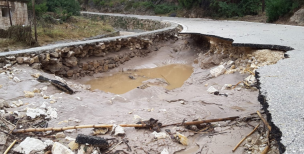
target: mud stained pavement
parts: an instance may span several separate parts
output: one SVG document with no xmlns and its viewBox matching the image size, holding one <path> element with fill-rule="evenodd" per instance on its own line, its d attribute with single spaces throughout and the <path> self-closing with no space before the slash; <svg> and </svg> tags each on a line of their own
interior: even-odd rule
<svg viewBox="0 0 304 154">
<path fill-rule="evenodd" d="M 159 44 L 159 50 L 151 53 L 145 57 L 137 57 L 114 69 L 108 72 L 76 80 L 66 79 L 67 84 L 77 92 L 72 95 L 61 92 L 48 83 L 40 83 L 31 76 L 32 74 L 39 73 L 46 77 L 55 79 L 54 75 L 46 73 L 42 71 L 33 69 L 25 65 L 13 67 L 12 71 L 14 77 L 18 77 L 21 81 L 17 82 L 9 78 L 12 74 L 0 73 L 0 82 L 2 86 L 0 90 L 0 98 L 10 102 L 21 100 L 24 103 L 20 107 L 6 108 L 6 112 L 18 111 L 19 116 L 25 116 L 27 108 L 37 108 L 43 105 L 57 109 L 57 118 L 53 118 L 48 122 L 48 127 L 59 127 L 79 125 L 102 124 L 135 124 L 134 116 L 140 117 L 144 120 L 152 118 L 157 119 L 164 125 L 174 123 L 180 123 L 185 119 L 188 121 L 221 118 L 234 116 L 249 117 L 254 113 L 261 108 L 260 104 L 257 99 L 258 94 L 258 90 L 247 89 L 240 86 L 232 90 L 221 89 L 226 84 L 236 85 L 240 81 L 244 80 L 249 74 L 241 74 L 237 73 L 222 75 L 215 77 L 210 76 L 210 69 L 202 69 L 194 62 L 199 51 L 189 47 L 184 47 L 184 40 L 180 40 L 174 43 L 168 42 L 163 44 Z M 169 138 L 155 140 L 152 131 L 143 129 L 125 128 L 126 135 L 123 137 L 128 139 L 133 153 L 143 154 L 144 153 L 160 153 L 166 148 L 170 154 L 202 153 L 229 154 L 239 141 L 253 130 L 252 126 L 256 126 L 259 122 L 253 121 L 245 122 L 241 120 L 212 123 L 209 131 L 196 132 L 185 128 L 181 126 L 171 126 L 160 129 L 163 133 L 166 129 L 170 129 L 172 133 L 178 132 L 188 137 L 188 147 L 173 141 Z M 172 64 L 181 64 L 193 67 L 193 72 L 180 88 L 169 90 L 162 86 L 152 85 L 142 88 L 136 88 L 120 95 L 115 94 L 98 90 L 88 90 L 85 83 L 91 80 L 126 70 L 133 70 L 153 68 L 170 65 Z M 77 134 L 84 134 L 88 135 L 92 133 L 92 129 L 79 129 L 75 131 L 65 131 L 65 135 L 72 138 L 76 138 Z M 34 88 L 43 89 L 42 93 L 36 93 L 34 97 L 30 98 L 24 97 L 24 91 L 33 91 Z M 220 93 L 226 93 L 228 97 L 211 94 L 206 91 L 211 85 L 220 91 Z M 70 141 L 63 138 L 58 138 L 53 140 L 67 145 Z M 245 153 L 243 143 L 234 153 Z M 121 144 L 113 150 L 126 150 L 126 144 Z M 257 132 L 253 134 L 252 138 L 264 138 Z M 97 135 L 106 138 L 114 138 L 108 134 L 106 135 Z M 42 96 L 49 96 L 45 100 Z"/>
</svg>

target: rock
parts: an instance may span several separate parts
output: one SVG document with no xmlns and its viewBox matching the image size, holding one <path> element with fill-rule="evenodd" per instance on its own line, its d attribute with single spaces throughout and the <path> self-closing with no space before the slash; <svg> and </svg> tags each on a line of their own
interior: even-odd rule
<svg viewBox="0 0 304 154">
<path fill-rule="evenodd" d="M 53 108 L 49 106 L 47 109 L 47 113 L 46 111 L 47 115 L 47 117 L 45 118 L 57 119 L 57 115 L 58 117 L 57 113 L 57 109 L 55 108 Z"/>
<path fill-rule="evenodd" d="M 21 81 L 18 77 L 14 77 L 13 80 L 18 83 L 18 82 L 22 82 Z"/>
<path fill-rule="evenodd" d="M 30 98 L 34 97 L 35 96 L 34 92 L 26 91 L 24 91 L 25 94 L 24 95 L 25 97 Z"/>
<path fill-rule="evenodd" d="M 7 65 L 3 66 L 3 69 L 6 70 L 11 68 L 12 64 L 5 64 Z"/>
<path fill-rule="evenodd" d="M 134 115 L 134 121 L 135 123 L 140 122 L 143 120 L 140 116 L 136 115 Z"/>
<path fill-rule="evenodd" d="M 7 107 L 9 107 L 9 105 L 4 99 L 0 99 L 0 108 Z"/>
<path fill-rule="evenodd" d="M 34 63 L 34 59 L 33 58 L 25 57 L 24 58 L 24 63 L 29 64 L 30 64 Z"/>
<path fill-rule="evenodd" d="M 51 140 L 45 140 L 44 143 L 46 146 L 50 146 L 54 144 L 55 143 Z"/>
<path fill-rule="evenodd" d="M 74 151 L 75 150 L 79 148 L 79 144 L 74 141 L 71 141 L 68 145 L 69 148 Z"/>
<path fill-rule="evenodd" d="M 5 58 L 12 61 L 16 59 L 16 57 L 14 56 L 9 56 L 7 57 Z"/>
<path fill-rule="evenodd" d="M 75 52 L 73 51 L 69 51 L 67 55 L 67 57 L 71 57 L 75 55 Z"/>
<path fill-rule="evenodd" d="M 207 91 L 208 93 L 212 94 L 216 92 L 218 92 L 218 90 L 212 86 L 210 86 Z"/>
<path fill-rule="evenodd" d="M 115 124 L 113 125 L 114 135 L 125 135 L 125 133 L 124 128 L 118 125 Z"/>
<path fill-rule="evenodd" d="M 74 154 L 74 152 L 73 152 L 65 146 L 57 142 L 56 141 L 53 145 L 52 150 L 52 154 Z"/>
<path fill-rule="evenodd" d="M 30 66 L 34 69 L 41 69 L 41 63 L 35 63 Z"/>
<path fill-rule="evenodd" d="M 78 62 L 76 57 L 68 57 L 70 58 L 66 58 L 64 64 L 69 67 L 73 67 L 78 65 L 77 64 Z"/>
<path fill-rule="evenodd" d="M 74 71 L 72 70 L 68 70 L 67 72 L 67 76 L 70 77 L 72 77 L 74 73 Z"/>
<path fill-rule="evenodd" d="M 43 109 L 38 109 L 28 108 L 26 114 L 28 116 L 32 118 L 33 119 L 40 116 L 41 115 L 46 115 L 46 111 Z"/>
<path fill-rule="evenodd" d="M 256 85 L 257 81 L 254 75 L 251 75 L 249 76 L 243 80 L 246 81 L 248 85 L 249 84 L 251 86 Z"/>
<path fill-rule="evenodd" d="M 33 152 L 38 152 L 43 151 L 46 147 L 46 145 L 40 140 L 33 138 L 27 137 L 25 140 L 20 143 L 17 147 L 13 149 L 13 151 L 26 154 L 29 154 Z"/>
<path fill-rule="evenodd" d="M 294 13 L 294 14 L 290 19 L 291 22 L 295 22 L 299 24 L 300 25 L 304 25 L 304 8 L 299 9 L 297 12 Z"/>
<path fill-rule="evenodd" d="M 60 132 L 56 134 L 55 137 L 58 138 L 65 138 L 67 136 L 62 132 Z"/>
<path fill-rule="evenodd" d="M 33 92 L 36 93 L 40 93 L 42 91 L 40 89 L 34 88 Z"/>
<path fill-rule="evenodd" d="M 165 147 L 161 153 L 162 154 L 169 154 L 168 150 L 167 150 Z"/>
<path fill-rule="evenodd" d="M 91 154 L 94 149 L 94 147 L 93 146 L 81 145 L 77 153 L 78 154 Z"/>
<path fill-rule="evenodd" d="M 154 135 L 155 138 L 160 139 L 165 139 L 167 136 L 168 135 L 164 132 L 160 132 L 158 133 L 155 131 L 151 134 Z"/>
<path fill-rule="evenodd" d="M 82 99 L 80 97 L 76 97 L 77 100 L 81 101 Z"/>
<path fill-rule="evenodd" d="M 220 75 L 225 73 L 226 69 L 223 65 L 219 65 L 219 66 L 215 68 L 210 70 L 210 74 L 214 77 L 216 77 Z"/>
<path fill-rule="evenodd" d="M 34 63 L 39 63 L 39 58 L 40 57 L 36 56 L 32 58 Z"/>
<path fill-rule="evenodd" d="M 72 133 L 76 131 L 75 129 L 68 129 L 70 130 L 66 130 L 63 132 L 68 133 Z"/>
<path fill-rule="evenodd" d="M 22 64 L 24 61 L 23 57 L 17 57 L 17 59 L 16 59 L 18 64 Z"/>
<path fill-rule="evenodd" d="M 225 84 L 222 88 L 221 90 L 228 90 L 232 88 L 232 84 Z"/>
<path fill-rule="evenodd" d="M 188 145 L 188 141 L 187 137 L 177 132 L 176 133 L 175 138 L 183 145 L 187 146 Z"/>
<path fill-rule="evenodd" d="M 57 58 L 59 57 L 59 53 L 57 52 L 53 52 L 49 54 L 51 55 L 49 56 Z"/>
</svg>

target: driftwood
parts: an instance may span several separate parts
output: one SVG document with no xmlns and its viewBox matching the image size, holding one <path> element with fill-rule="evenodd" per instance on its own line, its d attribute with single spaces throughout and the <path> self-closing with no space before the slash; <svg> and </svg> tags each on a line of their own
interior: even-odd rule
<svg viewBox="0 0 304 154">
<path fill-rule="evenodd" d="M 72 129 L 92 128 L 111 128 L 114 126 L 112 125 L 100 124 L 102 125 L 88 125 L 72 126 L 57 128 L 52 128 L 54 127 L 48 128 L 36 128 L 20 129 L 16 129 L 11 133 L 21 133 L 32 132 L 36 132 L 55 131 L 62 131 Z M 182 124 L 183 126 L 192 125 L 196 125 L 204 123 L 216 122 L 221 121 L 234 120 L 240 117 L 236 116 L 234 117 L 230 117 L 226 118 L 216 119 L 204 120 L 200 121 L 186 122 Z M 145 124 L 122 124 L 119 126 L 124 127 L 130 127 L 141 128 L 145 128 L 149 125 Z M 182 123 L 177 123 L 173 124 L 166 125 L 160 126 L 163 127 L 175 125 L 179 125 Z"/>
<path fill-rule="evenodd" d="M 14 140 L 12 144 L 11 142 L 11 144 L 6 150 L 4 153 L 5 154 L 7 154 L 12 147 L 13 147 L 17 140 Z"/>
<path fill-rule="evenodd" d="M 72 126 L 57 128 L 36 128 L 20 129 L 14 130 L 13 133 L 18 133 L 33 132 L 37 132 L 54 131 L 62 131 L 71 129 L 75 129 L 90 128 L 110 128 L 114 126 L 112 125 L 82 125 L 78 126 Z M 119 126 L 124 127 L 146 127 L 146 125 L 144 124 L 122 124 Z"/>
<path fill-rule="evenodd" d="M 263 151 L 262 150 L 261 154 L 267 154 L 269 149 L 269 145 L 267 145 Z"/>
<path fill-rule="evenodd" d="M 257 112 L 258 116 L 259 116 L 265 125 L 268 129 L 270 131 L 271 131 L 271 127 L 261 114 L 258 110 Z"/>
<path fill-rule="evenodd" d="M 240 141 L 232 151 L 234 152 L 240 145 L 243 141 L 251 135 L 257 130 L 260 125 L 259 123 L 254 129 L 252 132 L 251 132 Z"/>
<path fill-rule="evenodd" d="M 234 120 L 240 117 L 236 116 L 233 116 L 235 117 L 231 117 L 216 119 L 212 119 L 199 121 L 195 121 L 189 122 L 179 123 L 164 125 L 162 127 L 170 126 L 175 125 L 181 125 L 185 126 L 190 125 L 197 125 L 205 123 L 215 122 L 224 121 L 230 120 Z"/>
</svg>

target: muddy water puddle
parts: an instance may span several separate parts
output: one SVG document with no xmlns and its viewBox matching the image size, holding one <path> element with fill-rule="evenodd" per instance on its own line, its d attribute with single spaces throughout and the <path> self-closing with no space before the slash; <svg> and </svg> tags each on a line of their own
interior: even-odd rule
<svg viewBox="0 0 304 154">
<path fill-rule="evenodd" d="M 171 90 L 182 86 L 185 81 L 190 77 L 193 72 L 193 67 L 188 65 L 180 64 L 174 64 L 170 65 L 165 66 L 148 69 L 130 70 L 116 73 L 112 75 L 99 78 L 88 81 L 86 84 L 91 85 L 91 90 L 98 89 L 107 92 L 118 94 L 122 94 L 127 92 L 138 87 L 144 88 L 148 86 L 162 86 L 169 90 Z"/>
</svg>

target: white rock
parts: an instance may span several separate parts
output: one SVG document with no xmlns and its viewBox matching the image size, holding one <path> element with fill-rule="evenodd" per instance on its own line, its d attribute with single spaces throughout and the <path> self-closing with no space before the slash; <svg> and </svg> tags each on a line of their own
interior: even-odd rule
<svg viewBox="0 0 304 154">
<path fill-rule="evenodd" d="M 207 92 L 211 94 L 218 91 L 217 89 L 212 86 L 210 86 L 207 91 Z"/>
<path fill-rule="evenodd" d="M 46 146 L 50 146 L 54 144 L 55 143 L 51 140 L 45 140 L 44 143 Z"/>
<path fill-rule="evenodd" d="M 72 138 L 67 136 L 66 138 L 65 136 L 65 140 L 70 141 L 75 141 L 77 139 Z"/>
<path fill-rule="evenodd" d="M 0 115 L 5 114 L 5 110 L 0 110 Z"/>
<path fill-rule="evenodd" d="M 46 91 L 47 90 L 47 86 L 44 87 L 40 89 L 43 91 Z"/>
<path fill-rule="evenodd" d="M 77 123 L 80 123 L 82 121 L 78 119 L 73 120 Z"/>
<path fill-rule="evenodd" d="M 47 113 L 48 117 L 50 117 L 52 119 L 57 119 L 57 109 L 56 108 L 48 107 L 47 109 Z"/>
<path fill-rule="evenodd" d="M 161 132 L 157 133 L 155 130 L 152 134 L 153 134 L 155 138 L 159 139 L 163 139 L 167 137 L 167 134 L 165 132 Z"/>
<path fill-rule="evenodd" d="M 164 109 L 159 109 L 160 112 L 166 112 L 168 110 Z"/>
<path fill-rule="evenodd" d="M 68 133 L 72 133 L 76 131 L 75 129 L 71 129 L 69 130 L 65 130 L 64 132 Z"/>
<path fill-rule="evenodd" d="M 26 114 L 28 116 L 32 118 L 33 119 L 40 116 L 41 115 L 46 115 L 46 111 L 43 109 L 38 109 L 28 108 Z"/>
<path fill-rule="evenodd" d="M 22 82 L 21 81 L 18 77 L 14 77 L 13 80 L 18 83 L 18 82 Z"/>
<path fill-rule="evenodd" d="M 46 104 L 48 103 L 44 102 L 43 103 L 40 107 L 40 108 L 45 109 L 46 109 Z"/>
<path fill-rule="evenodd" d="M 96 150 L 95 150 L 91 153 L 94 154 L 98 154 L 100 153 Z"/>
<path fill-rule="evenodd" d="M 74 152 L 73 152 L 65 146 L 57 142 L 56 141 L 53 145 L 52 149 L 52 153 L 55 154 L 74 154 Z"/>
<path fill-rule="evenodd" d="M 46 145 L 40 140 L 33 138 L 28 137 L 23 141 L 15 148 L 14 149 L 13 151 L 26 154 L 30 154 L 33 150 L 33 152 L 38 152 L 44 150 L 46 147 Z"/>
<path fill-rule="evenodd" d="M 114 124 L 113 126 L 114 130 L 114 135 L 124 135 L 125 133 L 124 128 L 118 125 Z"/>
<path fill-rule="evenodd" d="M 161 153 L 162 154 L 169 154 L 168 150 L 167 150 L 165 147 Z"/>
<path fill-rule="evenodd" d="M 77 100 L 81 101 L 82 99 L 80 97 L 76 97 Z"/>
<path fill-rule="evenodd" d="M 67 136 L 62 132 L 60 132 L 56 134 L 55 137 L 58 138 L 65 138 Z"/>
<path fill-rule="evenodd" d="M 20 113 L 18 111 L 14 111 L 14 115 L 15 113 L 19 118 Z"/>
<path fill-rule="evenodd" d="M 223 65 L 219 65 L 219 66 L 215 68 L 210 70 L 210 74 L 214 77 L 216 77 L 220 75 L 225 73 L 226 69 Z"/>
</svg>

